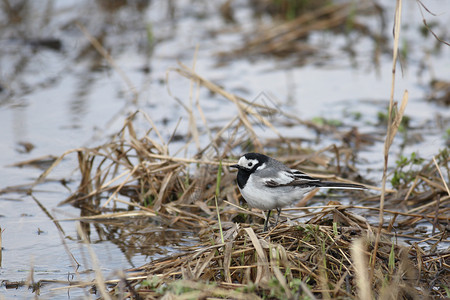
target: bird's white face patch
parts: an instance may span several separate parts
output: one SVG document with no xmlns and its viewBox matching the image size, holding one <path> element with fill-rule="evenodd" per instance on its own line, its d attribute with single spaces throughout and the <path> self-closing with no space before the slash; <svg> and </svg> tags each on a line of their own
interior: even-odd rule
<svg viewBox="0 0 450 300">
<path fill-rule="evenodd" d="M 239 160 L 238 165 L 240 165 L 240 166 L 250 170 L 251 169 L 257 164 L 260 162 L 256 159 L 248 159 L 244 156 L 242 156 Z"/>
<path fill-rule="evenodd" d="M 258 171 L 263 169 L 266 168 L 266 163 L 263 163 L 263 164 L 259 166 L 256 170 Z"/>
</svg>

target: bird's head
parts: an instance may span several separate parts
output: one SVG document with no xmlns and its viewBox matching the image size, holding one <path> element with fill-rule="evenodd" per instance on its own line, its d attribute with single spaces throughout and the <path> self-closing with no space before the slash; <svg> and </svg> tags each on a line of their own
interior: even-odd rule
<svg viewBox="0 0 450 300">
<path fill-rule="evenodd" d="M 262 154 L 256 153 L 248 153 L 240 157 L 240 158 L 237 164 L 232 165 L 229 167 L 236 168 L 240 171 L 247 172 L 251 172 L 249 173 L 265 168 L 267 160 L 270 158 Z"/>
</svg>

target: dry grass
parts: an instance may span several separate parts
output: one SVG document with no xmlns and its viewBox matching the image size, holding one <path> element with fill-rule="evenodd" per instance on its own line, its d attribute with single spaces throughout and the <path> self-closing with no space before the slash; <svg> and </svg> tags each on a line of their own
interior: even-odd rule
<svg viewBox="0 0 450 300">
<path fill-rule="evenodd" d="M 380 204 L 379 222 L 375 245 L 375 250 L 372 259 L 372 277 L 375 264 L 374 258 L 378 248 L 378 244 L 382 227 L 384 223 L 384 214 L 385 192 L 388 168 L 389 150 L 400 125 L 408 100 L 408 92 L 405 90 L 400 109 L 397 110 L 396 102 L 394 107 L 394 90 L 395 86 L 396 70 L 401 23 L 402 1 L 398 0 L 396 7 L 394 25 L 394 38 L 393 57 L 392 72 L 391 89 L 388 113 L 388 121 L 387 132 L 384 145 L 384 160 L 381 191 Z"/>
<path fill-rule="evenodd" d="M 449 176 L 449 157 L 447 152 L 440 152 L 436 160 L 425 163 L 422 169 L 406 187 L 395 191 L 386 189 L 389 148 L 392 143 L 406 104 L 406 98 L 394 115 L 395 105 L 391 96 L 388 131 L 385 143 L 385 170 L 381 187 L 366 181 L 373 193 L 359 191 L 346 195 L 350 204 L 331 201 L 326 206 L 302 207 L 283 212 L 281 224 L 266 233 L 262 232 L 262 213 L 244 208 L 235 184 L 235 175 L 226 168 L 244 151 L 270 152 L 289 165 L 326 178 L 351 182 L 364 181 L 353 163 L 357 156 L 358 147 L 349 147 L 364 143 L 365 138 L 356 131 L 342 132 L 331 126 L 314 124 L 270 107 L 240 98 L 196 73 L 194 69 L 181 64 L 168 73 L 175 72 L 191 80 L 193 89 L 188 104 L 175 98 L 189 115 L 189 128 L 179 151 L 174 154 L 169 151 L 175 132 L 166 141 L 148 113 L 137 111 L 128 117 L 123 126 L 109 141 L 97 147 L 73 149 L 56 158 L 29 191 L 32 196 L 34 187 L 46 180 L 51 172 L 68 154 L 78 157 L 79 186 L 61 205 L 73 205 L 80 208 L 79 236 L 84 243 L 89 244 L 91 229 L 96 230 L 99 236 L 115 243 L 130 257 L 136 253 L 152 256 L 157 253 L 166 255 L 142 266 L 117 273 L 113 279 L 104 279 L 99 265 L 94 265 L 95 281 L 57 282 L 49 280 L 39 282 L 68 284 L 58 289 L 77 288 L 94 288 L 102 298 L 173 299 L 224 298 L 228 299 L 295 298 L 395 299 L 400 298 L 412 299 L 449 297 L 450 259 L 448 232 L 450 195 L 444 178 Z M 344 5 L 332 8 L 335 24 L 310 23 L 301 18 L 276 28 L 248 45 L 260 53 L 286 51 L 272 47 L 299 40 L 303 34 L 297 22 L 303 22 L 319 28 L 341 24 L 350 7 Z M 210 128 L 199 98 L 194 99 L 194 88 L 204 88 L 234 105 L 237 115 L 221 128 Z M 288 121 L 290 126 L 313 128 L 322 134 L 332 133 L 342 139 L 340 143 L 317 151 L 306 149 L 295 139 L 285 138 L 277 128 Z M 275 138 L 263 141 L 257 134 L 257 127 L 270 130 Z M 178 244 L 176 252 L 161 253 L 161 246 L 166 244 Z M 146 120 L 149 129 L 135 128 L 136 119 Z M 60 225 L 44 207 L 40 206 L 62 233 Z M 433 232 L 415 230 L 415 225 L 427 225 Z M 187 157 L 179 154 L 192 149 L 193 144 L 196 153 Z M 204 123 L 201 128 L 193 122 L 198 114 Z M 201 147 L 200 135 L 209 137 L 207 145 Z M 88 247 L 91 260 L 95 262 L 95 253 Z M 328 15 L 332 12 L 319 10 L 315 14 Z M 181 243 L 187 237 L 192 240 L 186 246 Z M 270 45 L 267 49 L 260 45 Z"/>
<path fill-rule="evenodd" d="M 92 282 L 73 282 L 67 288 L 99 287 L 103 297 L 158 298 L 165 296 L 186 299 L 211 297 L 240 299 L 255 298 L 356 298 L 367 299 L 373 296 L 381 298 L 406 298 L 443 297 L 447 295 L 450 253 L 445 248 L 449 244 L 447 229 L 449 195 L 439 173 L 449 172 L 448 155 L 441 153 L 435 163 L 427 161 L 410 186 L 398 191 L 386 190 L 386 207 L 379 207 L 380 195 L 360 192 L 347 195 L 354 204 L 346 205 L 333 201 L 324 206 L 314 207 L 301 207 L 282 213 L 284 222 L 266 234 L 262 232 L 262 216 L 260 212 L 245 209 L 236 188 L 235 177 L 226 166 L 238 158 L 231 153 L 240 151 L 240 146 L 256 139 L 252 147 L 259 149 L 268 143 L 254 136 L 254 125 L 263 126 L 279 135 L 273 120 L 260 116 L 250 102 L 231 94 L 184 66 L 174 70 L 235 104 L 240 113 L 224 127 L 209 130 L 210 144 L 189 158 L 169 154 L 169 143 L 165 141 L 148 114 L 138 111 L 129 117 L 120 131 L 105 144 L 94 148 L 75 149 L 64 154 L 38 180 L 44 181 L 52 168 L 62 161 L 63 156 L 77 153 L 81 177 L 78 189 L 60 204 L 70 204 L 80 207 L 84 241 L 88 241 L 91 228 L 114 242 L 130 256 L 138 252 L 151 256 L 157 253 L 166 255 L 147 264 L 116 275 L 115 279 L 105 280 L 99 277 Z M 300 148 L 280 149 L 277 156 L 289 165 L 302 168 L 317 176 L 349 181 L 360 177 L 352 163 L 355 149 L 349 149 L 345 140 L 346 134 L 342 133 L 343 144 L 314 152 Z M 166 242 L 173 244 L 187 238 L 192 238 L 190 245 L 178 245 L 176 253 L 161 253 L 160 247 Z M 149 130 L 138 135 L 134 128 L 134 120 L 139 117 L 147 119 Z M 428 224 L 434 228 L 434 234 L 412 230 L 416 224 Z M 375 219 L 381 214 L 390 221 L 377 226 Z M 195 144 L 196 134 L 191 134 L 184 144 Z M 221 161 L 224 166 L 219 180 L 217 175 Z M 277 139 L 279 144 L 290 142 L 281 136 Z M 397 209 L 399 200 L 407 209 Z M 308 126 L 308 122 L 299 122 L 298 126 Z M 193 113 L 194 107 L 187 107 L 186 111 Z M 347 179 L 340 177 L 344 169 Z M 219 229 L 218 214 L 222 225 Z M 269 107 L 257 107 L 269 111 Z M 105 285 L 109 296 L 105 296 Z M 338 162 L 337 166 L 329 163 Z"/>
</svg>

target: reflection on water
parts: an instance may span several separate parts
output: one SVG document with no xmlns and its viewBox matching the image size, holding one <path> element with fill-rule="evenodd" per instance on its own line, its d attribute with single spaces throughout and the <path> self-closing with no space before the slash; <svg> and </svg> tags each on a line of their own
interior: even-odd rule
<svg viewBox="0 0 450 300">
<path fill-rule="evenodd" d="M 109 241 L 115 244 L 129 261 L 130 265 L 135 267 L 131 259 L 137 255 L 142 255 L 149 258 L 165 255 L 178 251 L 183 248 L 193 245 L 199 241 L 195 236 L 195 233 L 190 230 L 177 228 L 173 226 L 170 228 L 155 224 L 151 218 L 133 218 L 123 222 L 118 222 L 117 220 L 105 221 L 100 223 L 96 222 L 92 224 L 85 222 L 81 222 L 84 231 L 91 236 L 91 226 L 95 229 L 97 239 L 96 243 L 103 241 Z"/>
<path fill-rule="evenodd" d="M 81 80 L 79 85 L 75 87 L 75 98 L 80 101 L 79 97 L 89 93 L 89 86 L 93 85 L 96 80 L 96 76 L 85 77 L 90 74 L 87 70 L 94 72 L 103 71 L 110 66 L 105 59 L 92 45 L 79 29 L 77 24 L 82 24 L 93 38 L 100 43 L 112 57 L 116 57 L 126 51 L 130 51 L 130 43 L 140 47 L 132 47 L 142 53 L 150 53 L 149 45 L 146 41 L 146 27 L 148 22 L 144 14 L 149 7 L 150 1 L 100 1 L 93 2 L 87 1 L 46 1 L 46 5 L 32 1 L 3 1 L 2 6 L 2 23 L 0 33 L 2 48 L 0 60 L 3 67 L 0 98 L 0 105 L 11 103 L 37 90 L 50 88 L 59 84 L 64 77 L 72 73 Z M 80 73 L 79 66 L 83 66 L 84 71 Z M 75 107 L 80 105 L 71 105 Z"/>
</svg>

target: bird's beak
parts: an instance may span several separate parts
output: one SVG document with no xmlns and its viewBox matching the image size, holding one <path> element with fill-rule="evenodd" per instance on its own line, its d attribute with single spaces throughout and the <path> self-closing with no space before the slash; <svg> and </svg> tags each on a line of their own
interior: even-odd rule
<svg viewBox="0 0 450 300">
<path fill-rule="evenodd" d="M 230 165 L 231 168 L 235 168 L 240 169 L 240 165 L 236 164 L 232 165 Z"/>
</svg>

